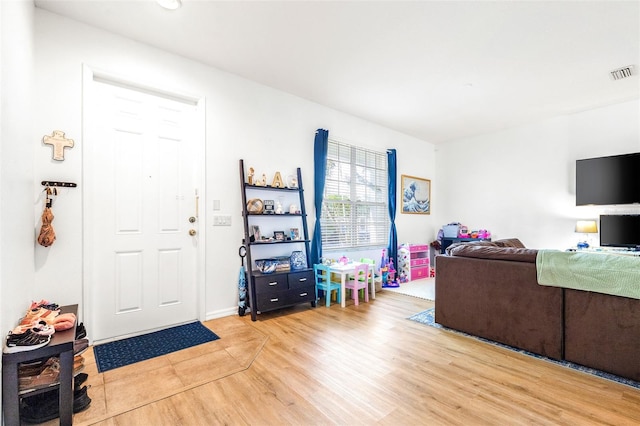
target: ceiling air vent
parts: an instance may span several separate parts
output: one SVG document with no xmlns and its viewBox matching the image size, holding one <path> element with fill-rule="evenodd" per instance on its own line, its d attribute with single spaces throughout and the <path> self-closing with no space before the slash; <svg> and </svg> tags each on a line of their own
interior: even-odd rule
<svg viewBox="0 0 640 426">
<path fill-rule="evenodd" d="M 610 74 L 613 79 L 614 80 L 618 80 L 632 76 L 634 73 L 634 68 L 631 64 L 630 66 L 628 66 L 617 69 L 611 71 Z"/>
</svg>

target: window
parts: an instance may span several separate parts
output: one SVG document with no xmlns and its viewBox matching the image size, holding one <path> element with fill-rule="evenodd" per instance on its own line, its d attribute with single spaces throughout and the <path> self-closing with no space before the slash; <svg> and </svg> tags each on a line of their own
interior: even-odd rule
<svg viewBox="0 0 640 426">
<path fill-rule="evenodd" d="M 387 205 L 388 201 L 388 186 L 387 157 L 385 152 L 375 152 L 329 139 L 324 197 L 321 216 L 322 244 L 324 250 L 358 248 L 387 246 L 390 224 Z"/>
</svg>

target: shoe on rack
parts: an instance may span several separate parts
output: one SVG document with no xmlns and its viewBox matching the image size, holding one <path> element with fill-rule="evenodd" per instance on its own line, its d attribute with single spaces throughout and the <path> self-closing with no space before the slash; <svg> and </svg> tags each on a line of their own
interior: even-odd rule
<svg viewBox="0 0 640 426">
<path fill-rule="evenodd" d="M 35 333 L 41 335 L 53 335 L 55 332 L 55 328 L 44 321 L 39 321 L 30 329 Z"/>
<path fill-rule="evenodd" d="M 80 355 L 85 352 L 88 348 L 89 345 L 87 337 L 82 339 L 79 339 L 74 341 L 74 355 Z"/>
<path fill-rule="evenodd" d="M 88 373 L 78 373 L 74 378 L 74 389 L 79 389 L 82 384 L 87 381 L 88 377 Z"/>
<path fill-rule="evenodd" d="M 75 339 L 77 340 L 85 338 L 87 335 L 85 327 L 83 323 L 82 322 L 78 324 L 76 328 L 76 334 Z"/>
<path fill-rule="evenodd" d="M 32 376 L 36 376 L 42 373 L 42 372 L 46 366 L 51 364 L 51 363 L 59 358 L 55 357 L 49 357 L 51 358 L 42 359 L 34 362 L 24 363 L 19 364 L 18 369 L 18 377 L 23 378 Z"/>
<path fill-rule="evenodd" d="M 47 345 L 51 339 L 51 335 L 41 335 L 34 333 L 30 328 L 22 334 L 15 334 L 11 333 L 7 336 L 3 350 L 4 353 L 15 353 L 38 349 Z"/>
<path fill-rule="evenodd" d="M 33 332 L 37 334 L 44 335 L 51 335 L 55 333 L 55 328 L 51 326 L 45 321 L 41 319 L 39 319 L 27 324 L 22 324 L 17 326 L 12 330 L 11 334 L 17 335 L 18 334 L 24 334 L 27 330 L 31 330 Z"/>
<path fill-rule="evenodd" d="M 40 394 L 23 398 L 21 402 L 20 411 L 20 415 L 22 420 L 27 423 L 41 423 L 49 421 L 59 417 L 59 390 L 56 389 Z M 73 400 L 73 414 L 77 413 L 89 408 L 91 401 L 87 392 L 88 388 L 85 386 L 74 391 Z"/>
<path fill-rule="evenodd" d="M 57 303 L 53 303 L 43 299 L 42 300 L 38 302 L 32 301 L 30 308 L 31 310 L 43 307 L 50 310 L 57 310 L 59 309 L 59 305 Z"/>
<path fill-rule="evenodd" d="M 81 373 L 84 369 L 85 365 L 84 364 L 84 359 L 85 358 L 80 355 L 76 355 L 74 358 L 73 371 L 73 375 L 74 377 Z"/>
<path fill-rule="evenodd" d="M 25 392 L 44 388 L 55 385 L 59 383 L 60 366 L 58 358 L 52 358 L 47 363 L 47 365 L 40 374 L 35 376 L 19 377 L 19 389 L 20 393 L 25 393 Z"/>
<path fill-rule="evenodd" d="M 23 318 L 21 324 L 28 322 L 32 322 L 39 319 L 42 319 L 48 322 L 60 314 L 60 309 L 49 309 L 42 307 L 38 307 L 36 308 L 27 310 L 26 314 Z"/>
</svg>

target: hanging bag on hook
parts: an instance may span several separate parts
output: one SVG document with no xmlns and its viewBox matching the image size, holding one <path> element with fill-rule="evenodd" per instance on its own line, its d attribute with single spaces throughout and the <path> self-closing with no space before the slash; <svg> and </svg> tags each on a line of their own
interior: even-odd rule
<svg viewBox="0 0 640 426">
<path fill-rule="evenodd" d="M 42 216 L 42 226 L 37 240 L 39 244 L 45 247 L 48 247 L 52 245 L 56 238 L 55 232 L 53 227 L 51 223 L 52 223 L 54 216 L 50 208 L 45 206 Z"/>
<path fill-rule="evenodd" d="M 45 247 L 48 247 L 52 245 L 56 238 L 55 232 L 53 228 L 52 223 L 54 216 L 51 210 L 51 198 L 49 198 L 52 193 L 51 188 L 47 187 L 45 191 L 46 191 L 46 201 L 45 208 L 42 214 L 41 218 L 42 222 L 42 226 L 37 240 L 39 244 Z"/>
</svg>

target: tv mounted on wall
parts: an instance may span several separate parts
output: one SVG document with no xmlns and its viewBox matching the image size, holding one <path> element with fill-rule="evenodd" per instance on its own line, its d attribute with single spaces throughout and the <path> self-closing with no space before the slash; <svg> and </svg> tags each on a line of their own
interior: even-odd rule
<svg viewBox="0 0 640 426">
<path fill-rule="evenodd" d="M 600 246 L 619 247 L 625 247 L 629 248 L 640 249 L 640 215 L 600 215 Z"/>
<path fill-rule="evenodd" d="M 640 152 L 622 155 L 576 160 L 576 205 L 604 205 L 640 203 Z"/>
</svg>

